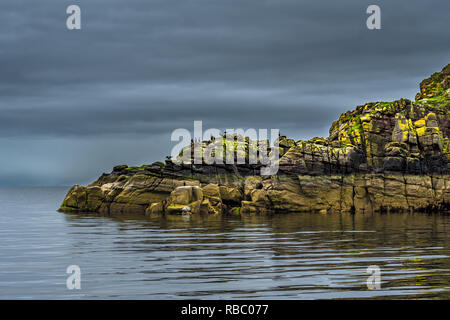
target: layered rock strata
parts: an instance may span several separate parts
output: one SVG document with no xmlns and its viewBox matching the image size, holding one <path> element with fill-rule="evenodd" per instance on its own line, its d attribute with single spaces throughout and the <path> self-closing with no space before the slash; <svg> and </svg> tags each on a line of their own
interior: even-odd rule
<svg viewBox="0 0 450 320">
<path fill-rule="evenodd" d="M 133 213 L 152 215 L 163 214 L 232 214 L 302 212 L 306 211 L 333 212 L 449 211 L 450 205 L 450 63 L 441 72 L 437 72 L 420 83 L 420 90 L 414 102 L 406 99 L 389 102 L 373 102 L 359 106 L 354 110 L 343 113 L 331 126 L 328 138 L 317 138 L 295 141 L 284 136 L 278 138 L 279 167 L 278 174 L 271 176 L 260 176 L 261 164 L 249 164 L 250 151 L 253 143 L 249 138 L 243 139 L 244 150 L 235 142 L 230 146 L 229 141 L 223 137 L 201 142 L 203 153 L 212 143 L 221 145 L 236 158 L 244 151 L 245 164 L 195 164 L 191 161 L 179 163 L 170 159 L 139 167 L 116 166 L 111 173 L 104 174 L 95 182 L 87 186 L 73 185 L 59 210 L 67 212 L 93 212 L 111 215 Z M 188 147 L 182 153 L 193 152 L 193 146 Z"/>
</svg>

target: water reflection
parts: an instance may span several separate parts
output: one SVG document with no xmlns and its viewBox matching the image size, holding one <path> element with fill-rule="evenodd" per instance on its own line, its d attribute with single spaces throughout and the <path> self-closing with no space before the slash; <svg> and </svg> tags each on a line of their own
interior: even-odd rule
<svg viewBox="0 0 450 320">
<path fill-rule="evenodd" d="M 349 215 L 287 214 L 286 215 L 230 217 L 210 216 L 193 216 L 189 219 L 177 216 L 156 217 L 151 219 L 139 217 L 119 217 L 65 216 L 67 223 L 81 235 L 87 232 L 103 243 L 109 238 L 108 253 L 118 257 L 117 265 L 128 262 L 128 267 L 118 273 L 127 278 L 133 273 L 135 277 L 131 282 L 124 281 L 123 285 L 133 296 L 133 284 L 138 287 L 140 282 L 150 283 L 146 298 L 171 297 L 228 298 L 384 298 L 393 296 L 399 298 L 449 298 L 450 274 L 449 270 L 450 262 L 447 230 L 450 221 L 446 215 L 401 214 Z M 371 291 L 366 288 L 366 267 L 374 264 L 380 266 L 382 273 L 381 290 Z M 85 245 L 81 245 L 80 250 L 85 250 Z"/>
<path fill-rule="evenodd" d="M 0 188 L 0 299 L 76 299 L 80 298 L 163 299 L 203 298 L 208 299 L 254 298 L 293 299 L 398 298 L 431 298 L 450 299 L 450 256 L 449 235 L 450 217 L 443 214 L 396 214 L 354 215 L 289 214 L 272 216 L 246 216 L 240 217 L 194 216 L 188 219 L 178 216 L 146 218 L 142 217 L 107 217 L 88 215 L 65 215 L 54 211 L 67 192 L 67 188 Z M 81 290 L 66 290 L 66 267 L 73 264 L 79 265 L 82 273 Z M 381 267 L 381 290 L 371 291 L 366 288 L 367 268 L 370 264 Z"/>
</svg>

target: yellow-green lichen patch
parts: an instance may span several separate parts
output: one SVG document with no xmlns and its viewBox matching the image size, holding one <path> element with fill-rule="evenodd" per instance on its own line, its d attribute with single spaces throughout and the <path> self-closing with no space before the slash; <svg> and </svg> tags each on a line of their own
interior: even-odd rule
<svg viewBox="0 0 450 320">
<path fill-rule="evenodd" d="M 417 128 L 421 128 L 425 126 L 426 125 L 426 121 L 425 119 L 422 119 L 418 120 L 414 122 L 414 126 Z"/>
<path fill-rule="evenodd" d="M 143 165 L 139 167 L 135 166 L 133 167 L 129 167 L 125 169 L 131 172 L 144 171 L 147 166 L 148 165 Z"/>
</svg>

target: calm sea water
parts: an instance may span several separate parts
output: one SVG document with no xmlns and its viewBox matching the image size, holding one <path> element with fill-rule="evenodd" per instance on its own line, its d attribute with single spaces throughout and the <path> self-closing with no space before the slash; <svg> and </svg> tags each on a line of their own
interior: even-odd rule
<svg viewBox="0 0 450 320">
<path fill-rule="evenodd" d="M 435 298 L 450 299 L 450 216 L 441 214 L 427 215 L 423 214 L 357 215 L 286 214 L 267 217 L 184 217 L 148 218 L 136 217 L 116 218 L 86 215 L 82 216 L 61 214 L 56 211 L 68 188 L 0 188 L 0 299 L 102 299 L 106 298 L 121 299 L 254 299 L 403 298 Z M 77 264 L 81 269 L 81 290 L 68 290 L 66 286 L 66 267 Z M 371 265 L 379 265 L 381 272 L 381 290 L 367 290 L 367 267 Z"/>
</svg>

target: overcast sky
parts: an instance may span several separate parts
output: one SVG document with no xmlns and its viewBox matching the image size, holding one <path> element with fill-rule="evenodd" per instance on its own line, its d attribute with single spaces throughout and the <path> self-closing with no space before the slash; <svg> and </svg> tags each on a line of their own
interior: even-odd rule
<svg viewBox="0 0 450 320">
<path fill-rule="evenodd" d="M 450 1 L 440 1 L 282 0 L 1 0 L 0 9 L 0 185 L 66 185 L 90 183 L 117 164 L 139 165 L 163 159 L 171 150 L 170 133 L 177 128 L 192 129 L 194 120 L 203 120 L 203 128 L 279 128 L 283 134 L 299 139 L 328 135 L 328 127 L 343 112 L 365 102 L 394 100 L 403 97 L 413 99 L 421 80 L 450 62 L 449 13 Z M 72 4 L 80 5 L 82 12 L 82 31 L 69 31 L 66 27 L 66 7 Z M 368 30 L 366 26 L 366 9 L 371 3 L 381 6 L 382 30 Z"/>
</svg>

